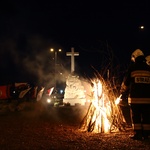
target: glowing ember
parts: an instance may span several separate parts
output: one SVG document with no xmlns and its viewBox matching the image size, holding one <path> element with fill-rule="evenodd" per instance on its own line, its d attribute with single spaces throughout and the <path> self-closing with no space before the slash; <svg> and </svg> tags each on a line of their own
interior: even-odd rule
<svg viewBox="0 0 150 150">
<path fill-rule="evenodd" d="M 93 99 L 87 113 L 82 122 L 80 129 L 84 130 L 84 131 L 101 133 L 114 132 L 121 130 L 125 130 L 124 129 L 125 120 L 119 107 L 116 102 L 117 101 L 119 101 L 121 96 L 120 96 L 117 98 L 110 87 L 106 86 L 106 82 L 105 84 L 104 80 L 96 79 L 97 80 L 92 80 L 93 86 Z"/>
</svg>

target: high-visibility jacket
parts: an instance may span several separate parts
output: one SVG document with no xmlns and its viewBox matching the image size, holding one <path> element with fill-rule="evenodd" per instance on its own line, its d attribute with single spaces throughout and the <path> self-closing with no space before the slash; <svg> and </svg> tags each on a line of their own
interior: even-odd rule
<svg viewBox="0 0 150 150">
<path fill-rule="evenodd" d="M 150 104 L 150 66 L 146 64 L 145 60 L 143 56 L 141 56 L 136 58 L 136 62 L 130 66 L 130 67 L 127 72 L 126 76 L 125 76 L 121 86 L 121 88 L 120 92 L 123 93 L 127 92 L 127 90 L 129 94 L 128 99 L 128 103 L 131 104 Z"/>
</svg>

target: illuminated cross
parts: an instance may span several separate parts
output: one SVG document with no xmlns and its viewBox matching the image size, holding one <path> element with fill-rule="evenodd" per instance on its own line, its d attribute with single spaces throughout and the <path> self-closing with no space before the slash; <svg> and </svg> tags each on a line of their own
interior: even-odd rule
<svg viewBox="0 0 150 150">
<path fill-rule="evenodd" d="M 74 56 L 79 56 L 79 53 L 78 52 L 74 52 L 74 48 L 71 48 L 71 52 L 67 52 L 66 54 L 67 56 L 71 56 L 71 72 L 72 74 L 75 70 L 75 63 Z"/>
</svg>

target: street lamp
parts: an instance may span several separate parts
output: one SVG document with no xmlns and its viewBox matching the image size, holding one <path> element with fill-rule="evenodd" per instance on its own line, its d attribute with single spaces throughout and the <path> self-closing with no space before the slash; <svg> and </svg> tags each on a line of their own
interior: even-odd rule
<svg viewBox="0 0 150 150">
<path fill-rule="evenodd" d="M 56 89 L 56 77 L 57 63 L 57 52 L 61 52 L 62 50 L 61 49 L 55 50 L 52 48 L 51 47 L 50 52 L 54 52 L 54 63 L 55 71 L 55 75 L 54 80 L 55 78 L 55 84 L 54 88 Z"/>
</svg>

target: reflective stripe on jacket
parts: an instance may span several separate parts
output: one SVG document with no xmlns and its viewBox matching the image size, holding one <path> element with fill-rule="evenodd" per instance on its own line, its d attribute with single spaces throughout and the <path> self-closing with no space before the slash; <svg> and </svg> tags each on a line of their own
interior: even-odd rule
<svg viewBox="0 0 150 150">
<path fill-rule="evenodd" d="M 150 132 L 150 124 L 142 124 L 143 128 L 143 130 L 149 130 Z"/>
<path fill-rule="evenodd" d="M 135 123 L 137 124 L 132 124 L 133 129 L 136 130 L 142 130 L 143 127 L 142 126 L 140 122 L 139 124 Z"/>
<path fill-rule="evenodd" d="M 133 98 L 129 97 L 128 99 L 128 103 L 131 104 L 150 104 L 150 98 Z"/>
<path fill-rule="evenodd" d="M 150 131 L 150 124 L 144 124 L 138 123 L 140 124 L 136 123 L 134 124 L 132 124 L 133 129 L 136 130 L 145 130 Z"/>
<path fill-rule="evenodd" d="M 127 92 L 129 96 L 128 101 L 129 103 L 140 104 L 150 104 L 150 66 L 148 66 L 142 57 L 138 57 L 133 65 L 131 65 L 127 72 L 126 76 L 125 76 L 121 86 L 121 91 L 120 89 L 121 94 Z"/>
</svg>

